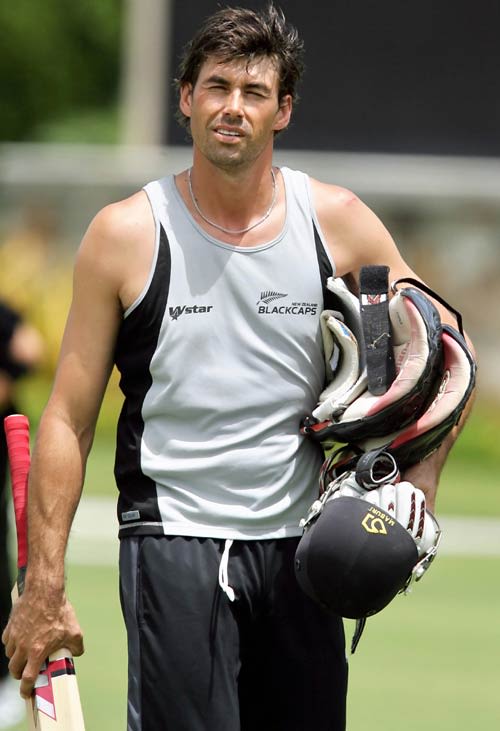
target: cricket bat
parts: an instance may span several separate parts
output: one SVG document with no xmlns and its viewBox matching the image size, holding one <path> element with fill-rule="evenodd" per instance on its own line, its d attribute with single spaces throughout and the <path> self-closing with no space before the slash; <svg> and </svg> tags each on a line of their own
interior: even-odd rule
<svg viewBox="0 0 500 731">
<path fill-rule="evenodd" d="M 84 723 L 73 658 L 69 650 L 63 648 L 48 657 L 40 670 L 31 699 L 26 699 L 27 727 L 30 731 L 85 731 Z M 16 414 L 5 418 L 4 423 L 9 459 L 17 537 L 18 556 L 17 560 L 18 574 L 12 593 L 13 604 L 23 591 L 27 560 L 27 511 L 28 477 L 30 466 L 30 447 L 29 422 L 27 416 Z"/>
</svg>

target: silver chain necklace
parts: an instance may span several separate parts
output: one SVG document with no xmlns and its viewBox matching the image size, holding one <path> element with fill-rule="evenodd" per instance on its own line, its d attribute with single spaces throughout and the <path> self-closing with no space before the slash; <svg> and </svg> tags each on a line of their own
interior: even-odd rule
<svg viewBox="0 0 500 731">
<path fill-rule="evenodd" d="M 188 186 L 191 199 L 194 206 L 198 214 L 205 222 L 223 232 L 229 234 L 241 234 L 249 231 L 260 225 L 269 217 L 275 206 L 277 198 L 277 187 L 275 174 L 273 168 L 271 168 L 271 172 L 273 188 L 273 194 L 270 206 L 262 218 L 255 223 L 244 228 L 235 230 L 226 228 L 212 221 L 205 216 L 201 210 L 195 197 L 193 192 L 191 178 L 191 173 L 192 167 L 188 171 Z"/>
</svg>

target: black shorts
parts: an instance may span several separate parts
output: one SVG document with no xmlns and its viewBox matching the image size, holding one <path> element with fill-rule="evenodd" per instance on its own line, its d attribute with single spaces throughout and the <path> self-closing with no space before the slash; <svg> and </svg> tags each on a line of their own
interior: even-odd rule
<svg viewBox="0 0 500 731">
<path fill-rule="evenodd" d="M 298 539 L 235 541 L 230 549 L 228 563 L 228 582 L 236 594 L 232 603 L 219 584 L 219 569 L 225 542 L 217 539 L 158 536 L 141 536 L 122 538 L 120 552 L 120 588 L 122 608 L 127 628 L 129 664 L 128 731 L 344 731 L 347 682 L 347 667 L 342 620 L 325 612 L 305 595 L 297 585 L 294 574 L 294 555 Z"/>
</svg>

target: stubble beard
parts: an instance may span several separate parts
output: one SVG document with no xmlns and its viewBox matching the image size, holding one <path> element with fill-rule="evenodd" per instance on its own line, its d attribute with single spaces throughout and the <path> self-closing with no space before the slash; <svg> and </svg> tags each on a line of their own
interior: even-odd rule
<svg viewBox="0 0 500 731">
<path fill-rule="evenodd" d="M 238 145 L 238 149 L 231 149 L 229 145 L 226 147 L 221 143 L 207 139 L 203 145 L 198 145 L 200 151 L 206 159 L 216 167 L 227 172 L 243 170 L 249 167 L 257 160 L 264 150 L 266 146 L 263 142 L 256 140 L 250 141 L 246 136 L 244 145 Z"/>
</svg>

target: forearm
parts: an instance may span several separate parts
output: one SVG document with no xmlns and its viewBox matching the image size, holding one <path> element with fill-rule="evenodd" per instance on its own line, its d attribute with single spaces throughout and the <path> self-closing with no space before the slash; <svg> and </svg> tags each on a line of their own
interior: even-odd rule
<svg viewBox="0 0 500 731">
<path fill-rule="evenodd" d="M 85 459 L 88 452 L 89 438 L 76 430 L 49 405 L 44 413 L 38 432 L 29 477 L 28 502 L 28 561 L 23 593 L 14 606 L 7 626 L 2 635 L 7 655 L 10 659 L 9 668 L 13 676 L 21 680 L 21 695 L 29 697 L 43 660 L 55 650 L 65 646 L 76 656 L 83 652 L 82 634 L 71 605 L 67 600 L 64 589 L 64 560 L 70 528 L 81 493 L 83 483 Z"/>
<path fill-rule="evenodd" d="M 437 492 L 441 473 L 450 451 L 455 443 L 462 429 L 466 422 L 472 408 L 474 400 L 474 393 L 469 399 L 458 423 L 447 436 L 439 448 L 423 461 L 408 468 L 402 477 L 421 489 L 425 493 L 428 509 L 434 512 Z"/>
<path fill-rule="evenodd" d="M 62 592 L 64 585 L 64 561 L 67 543 L 72 522 L 81 494 L 84 478 L 85 464 L 90 445 L 89 435 L 76 433 L 74 428 L 63 418 L 48 407 L 39 427 L 30 471 L 28 509 L 28 564 L 26 578 L 26 590 L 42 588 L 46 591 Z"/>
</svg>

